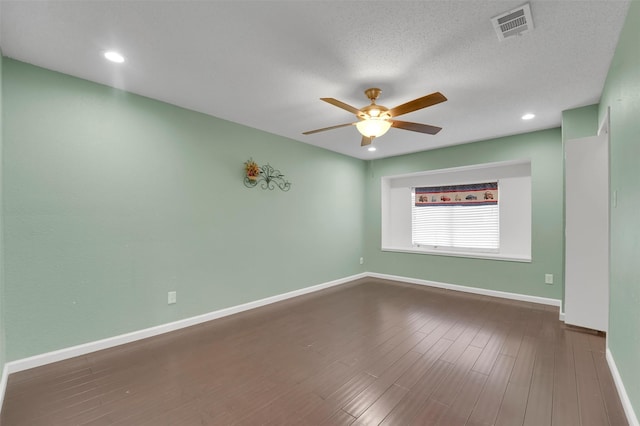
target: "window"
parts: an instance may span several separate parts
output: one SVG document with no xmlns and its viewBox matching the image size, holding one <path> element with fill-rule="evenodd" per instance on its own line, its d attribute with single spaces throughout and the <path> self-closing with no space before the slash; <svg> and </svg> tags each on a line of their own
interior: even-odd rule
<svg viewBox="0 0 640 426">
<path fill-rule="evenodd" d="M 489 183 L 414 188 L 412 192 L 412 222 L 411 226 L 412 236 L 412 246 L 417 247 L 423 247 L 435 249 L 442 248 L 492 252 L 498 252 L 499 246 L 499 227 L 498 182 Z"/>
<path fill-rule="evenodd" d="M 383 251 L 388 251 L 482 258 L 529 262 L 531 258 L 531 164 L 529 160 L 516 160 L 507 162 L 476 165 L 383 177 L 381 183 L 381 247 Z M 478 188 L 476 194 L 470 184 L 495 185 L 494 200 L 484 200 L 484 192 L 494 190 Z"/>
</svg>

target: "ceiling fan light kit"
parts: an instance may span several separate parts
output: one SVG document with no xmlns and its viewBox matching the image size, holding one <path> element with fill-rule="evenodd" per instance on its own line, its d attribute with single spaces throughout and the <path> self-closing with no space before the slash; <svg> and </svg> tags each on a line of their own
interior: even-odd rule
<svg viewBox="0 0 640 426">
<path fill-rule="evenodd" d="M 365 95 L 370 99 L 371 104 L 359 109 L 333 98 L 321 98 L 321 100 L 352 113 L 360 120 L 356 122 L 337 125 L 305 132 L 303 134 L 307 135 L 333 129 L 355 125 L 362 136 L 361 146 L 370 145 L 374 138 L 382 136 L 392 127 L 422 133 L 434 135 L 440 131 L 440 127 L 417 123 L 394 120 L 392 118 L 428 107 L 446 101 L 446 97 L 439 92 L 435 92 L 400 105 L 391 109 L 375 103 L 382 90 L 378 88 L 370 88 L 365 91 Z"/>
<path fill-rule="evenodd" d="M 391 127 L 391 122 L 387 120 L 379 118 L 370 118 L 357 122 L 356 126 L 358 130 L 362 135 L 366 137 L 373 138 L 381 136 L 385 134 Z"/>
</svg>

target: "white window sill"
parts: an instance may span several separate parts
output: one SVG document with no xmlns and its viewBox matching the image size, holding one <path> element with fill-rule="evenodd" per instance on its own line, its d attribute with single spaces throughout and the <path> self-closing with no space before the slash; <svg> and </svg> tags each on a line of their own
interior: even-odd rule
<svg viewBox="0 0 640 426">
<path fill-rule="evenodd" d="M 494 260 L 518 262 L 531 263 L 531 258 L 527 257 L 496 253 L 469 252 L 459 251 L 433 250 L 413 248 L 393 247 L 381 247 L 382 251 L 420 254 L 444 256 L 456 257 L 471 258 Z"/>
</svg>

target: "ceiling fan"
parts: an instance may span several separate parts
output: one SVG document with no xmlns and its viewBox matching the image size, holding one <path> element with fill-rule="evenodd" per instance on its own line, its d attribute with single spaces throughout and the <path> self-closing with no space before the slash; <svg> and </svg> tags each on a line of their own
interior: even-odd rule
<svg viewBox="0 0 640 426">
<path fill-rule="evenodd" d="M 361 147 L 371 144 L 373 139 L 386 133 L 391 127 L 434 135 L 441 131 L 440 127 L 417 123 L 396 120 L 392 118 L 447 101 L 446 97 L 439 92 L 433 93 L 410 101 L 390 109 L 375 103 L 382 90 L 378 88 L 368 88 L 364 93 L 370 100 L 372 104 L 359 109 L 333 98 L 321 98 L 321 100 L 343 109 L 356 115 L 359 121 L 351 123 L 347 123 L 309 131 L 302 133 L 307 135 L 348 126 L 355 125 L 362 136 Z"/>
</svg>

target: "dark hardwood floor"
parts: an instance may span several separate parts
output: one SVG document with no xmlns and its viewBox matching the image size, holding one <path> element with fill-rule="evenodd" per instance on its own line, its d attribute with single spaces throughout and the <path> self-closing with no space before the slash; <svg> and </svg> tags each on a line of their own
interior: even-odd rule
<svg viewBox="0 0 640 426">
<path fill-rule="evenodd" d="M 75 425 L 424 425 L 535 425 L 616 425 L 627 425 L 615 387 L 606 363 L 602 336 L 567 328 L 558 319 L 558 308 L 371 279 L 367 279 L 145 340 L 11 375 L 2 412 L 2 426 Z"/>
</svg>

